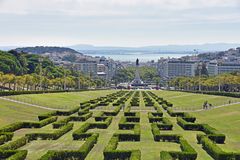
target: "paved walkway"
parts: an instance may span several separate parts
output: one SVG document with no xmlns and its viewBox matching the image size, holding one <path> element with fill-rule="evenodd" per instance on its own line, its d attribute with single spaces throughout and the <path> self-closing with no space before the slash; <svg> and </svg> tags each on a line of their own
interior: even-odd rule
<svg viewBox="0 0 240 160">
<path fill-rule="evenodd" d="M 204 109 L 190 110 L 175 110 L 178 111 L 183 111 L 186 112 L 184 111 L 189 112 L 197 112 L 209 110 L 220 108 L 233 105 L 238 104 L 240 104 L 240 102 L 236 102 L 234 103 L 227 104 L 216 106 L 208 109 Z"/>
</svg>

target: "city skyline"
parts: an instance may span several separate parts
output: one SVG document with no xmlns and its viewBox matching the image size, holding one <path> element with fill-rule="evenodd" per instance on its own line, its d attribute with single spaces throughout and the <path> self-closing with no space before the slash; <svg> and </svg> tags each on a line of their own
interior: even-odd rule
<svg viewBox="0 0 240 160">
<path fill-rule="evenodd" d="M 92 0 L 88 1 L 82 0 L 75 0 L 69 1 L 63 0 L 37 1 L 21 0 L 23 1 L 9 0 L 0 0 L 0 21 L 1 25 L 0 36 L 0 42 L 1 46 L 10 46 L 14 45 L 18 46 L 49 45 L 67 46 L 77 44 L 91 44 L 99 46 L 125 46 L 130 47 L 154 45 L 181 44 L 192 44 L 215 43 L 223 42 L 230 43 L 236 43 L 240 42 L 240 2 L 237 0 L 195 0 L 197 1 L 185 0 L 180 1 L 172 0 L 139 0 L 127 1 L 113 0 L 109 1 L 103 0 Z"/>
</svg>

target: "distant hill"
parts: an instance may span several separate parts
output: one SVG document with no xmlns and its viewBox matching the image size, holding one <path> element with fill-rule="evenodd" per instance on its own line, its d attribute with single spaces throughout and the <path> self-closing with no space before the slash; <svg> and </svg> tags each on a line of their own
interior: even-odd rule
<svg viewBox="0 0 240 160">
<path fill-rule="evenodd" d="M 230 48 L 236 48 L 240 46 L 240 43 L 209 43 L 205 44 L 201 44 L 197 45 L 193 44 L 194 45 L 157 45 L 153 46 L 133 47 L 124 47 L 104 46 L 97 46 L 81 44 L 77 45 L 69 46 L 70 48 L 81 51 L 89 50 L 102 51 L 134 51 L 134 52 L 138 51 L 153 52 L 192 52 L 196 49 L 199 52 L 206 52 L 223 51 L 227 50 Z"/>
<path fill-rule="evenodd" d="M 10 74 L 21 75 L 28 74 L 37 73 L 39 72 L 38 68 L 40 56 L 41 58 L 42 56 L 37 54 L 17 53 L 18 52 L 12 50 L 10 51 L 1 51 L 0 49 L 0 71 L 4 73 L 5 74 L 12 73 Z M 51 61 L 46 57 L 42 59 L 42 66 L 43 68 L 50 77 L 58 77 L 62 75 L 63 74 L 62 69 L 54 65 L 52 61 Z"/>
<path fill-rule="evenodd" d="M 81 54 L 82 56 L 82 53 L 80 53 L 70 48 L 62 47 L 55 47 L 41 46 L 38 46 L 34 47 L 27 47 L 17 48 L 14 50 L 20 53 L 21 52 L 35 54 L 39 54 L 54 53 L 66 53 Z"/>
<path fill-rule="evenodd" d="M 38 46 L 34 47 L 27 47 L 17 48 L 13 50 L 19 53 L 25 53 L 41 55 L 45 57 L 47 57 L 52 61 L 56 63 L 63 61 L 74 62 L 76 62 L 82 59 L 87 58 L 89 58 L 79 52 L 73 49 L 64 47 L 59 47 L 42 46 Z"/>
</svg>

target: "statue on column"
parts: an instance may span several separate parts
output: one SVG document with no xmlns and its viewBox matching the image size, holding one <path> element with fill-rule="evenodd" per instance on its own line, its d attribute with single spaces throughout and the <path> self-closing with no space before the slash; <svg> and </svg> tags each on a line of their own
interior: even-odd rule
<svg viewBox="0 0 240 160">
<path fill-rule="evenodd" d="M 139 59 L 137 58 L 136 62 L 136 66 L 139 66 Z"/>
</svg>

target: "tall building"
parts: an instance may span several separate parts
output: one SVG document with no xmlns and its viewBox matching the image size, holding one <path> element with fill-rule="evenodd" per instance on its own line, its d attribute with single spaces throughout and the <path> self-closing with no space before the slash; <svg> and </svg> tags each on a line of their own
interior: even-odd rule
<svg viewBox="0 0 240 160">
<path fill-rule="evenodd" d="M 215 62 L 209 62 L 207 65 L 208 74 L 209 76 L 213 76 L 218 75 L 218 64 Z"/>
<path fill-rule="evenodd" d="M 197 68 L 198 63 L 195 61 L 190 61 L 172 60 L 161 60 L 163 61 L 159 61 L 158 70 L 161 77 L 164 78 L 170 79 L 175 77 L 184 76 L 195 76 L 195 72 Z"/>
<path fill-rule="evenodd" d="M 100 70 L 104 68 L 104 72 L 98 71 L 100 73 L 98 74 L 100 77 L 104 77 L 104 73 L 105 73 L 106 74 L 105 76 L 107 80 L 111 80 L 114 75 L 115 75 L 117 67 L 118 67 L 117 63 L 113 60 L 109 58 L 108 59 L 104 57 L 100 57 L 99 59 L 98 57 L 98 65 L 99 63 L 98 67 Z"/>
<path fill-rule="evenodd" d="M 108 76 L 107 78 L 107 73 L 108 69 L 107 66 L 106 66 L 103 64 L 97 64 L 97 75 L 99 78 L 106 79 L 107 80 Z"/>
<path fill-rule="evenodd" d="M 240 63 L 219 63 L 218 66 L 218 74 L 226 73 L 229 72 L 240 71 Z"/>
<path fill-rule="evenodd" d="M 161 60 L 158 60 L 157 69 L 159 74 L 161 78 L 167 78 L 168 76 L 168 60 L 163 59 L 159 59 Z"/>
<path fill-rule="evenodd" d="M 97 73 L 97 62 L 92 60 L 93 61 L 87 60 L 84 60 L 80 61 L 76 62 L 78 63 L 73 63 L 74 68 L 79 71 L 83 73 L 84 75 L 88 75 L 92 77 L 96 77 Z"/>
<path fill-rule="evenodd" d="M 209 76 L 214 76 L 220 74 L 231 72 L 238 71 L 240 71 L 240 63 L 236 63 L 224 62 L 219 63 L 213 62 L 209 62 L 207 65 L 208 72 Z"/>
</svg>

